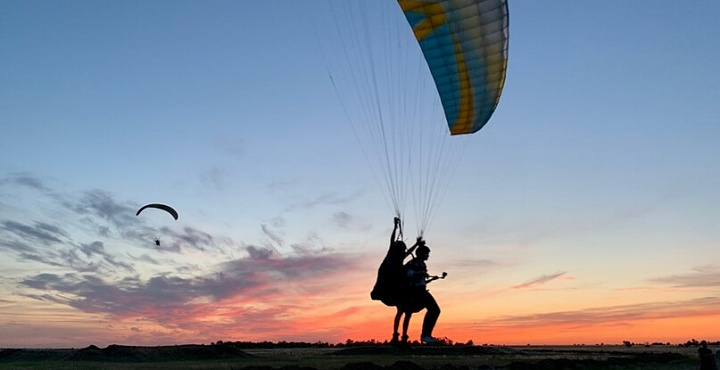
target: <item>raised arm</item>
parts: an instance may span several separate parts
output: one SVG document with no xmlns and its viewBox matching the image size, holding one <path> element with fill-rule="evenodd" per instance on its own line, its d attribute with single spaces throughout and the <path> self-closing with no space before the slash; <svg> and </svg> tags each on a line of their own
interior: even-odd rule
<svg viewBox="0 0 720 370">
<path fill-rule="evenodd" d="M 422 237 L 417 237 L 415 244 L 409 248 L 406 252 L 405 257 L 406 257 L 412 254 L 416 248 L 420 245 L 422 245 L 426 242 L 423 240 L 422 241 Z"/>
<path fill-rule="evenodd" d="M 400 219 L 399 217 L 395 217 L 394 220 L 394 228 L 391 235 L 390 244 L 394 243 L 396 240 L 396 234 L 400 226 Z"/>
</svg>

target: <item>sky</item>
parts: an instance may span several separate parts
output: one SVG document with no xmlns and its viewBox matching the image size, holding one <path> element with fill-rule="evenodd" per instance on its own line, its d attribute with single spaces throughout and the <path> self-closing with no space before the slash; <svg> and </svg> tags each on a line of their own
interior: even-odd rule
<svg viewBox="0 0 720 370">
<path fill-rule="evenodd" d="M 352 72 L 332 59 L 339 51 L 330 39 L 351 23 L 335 11 L 338 1 L 15 1 L 0 3 L 0 347 L 83 347 L 93 344 L 159 345 L 224 341 L 324 341 L 390 339 L 394 309 L 368 297 L 387 248 L 394 215 L 353 128 L 356 101 L 331 83 Z M 488 125 L 469 137 L 425 238 L 433 250 L 428 265 L 430 273 L 448 272 L 448 277 L 428 285 L 442 310 L 434 335 L 477 344 L 585 344 L 633 342 L 681 343 L 693 338 L 717 341 L 720 316 L 720 142 L 719 3 L 714 1 L 510 1 L 509 63 L 502 98 Z M 141 205 L 156 202 L 171 204 L 181 214 L 177 221 L 157 209 L 134 215 Z M 388 8 L 387 23 L 412 37 L 400 9 Z M 415 239 L 411 206 L 403 212 L 407 242 Z M 422 312 L 413 316 L 410 338 L 419 337 Z M 366 6 L 381 9 L 388 2 L 370 1 Z"/>
</svg>

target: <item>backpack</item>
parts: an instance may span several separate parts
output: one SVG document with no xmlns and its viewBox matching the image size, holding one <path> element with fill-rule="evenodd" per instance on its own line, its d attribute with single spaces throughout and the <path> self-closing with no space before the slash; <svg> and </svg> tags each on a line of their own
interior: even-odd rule
<svg viewBox="0 0 720 370">
<path fill-rule="evenodd" d="M 398 306 L 405 298 L 408 285 L 407 274 L 403 264 L 405 249 L 404 243 L 399 244 L 396 241 L 389 249 L 383 261 L 379 267 L 375 284 L 370 294 L 371 299 L 380 301 L 389 306 Z"/>
</svg>

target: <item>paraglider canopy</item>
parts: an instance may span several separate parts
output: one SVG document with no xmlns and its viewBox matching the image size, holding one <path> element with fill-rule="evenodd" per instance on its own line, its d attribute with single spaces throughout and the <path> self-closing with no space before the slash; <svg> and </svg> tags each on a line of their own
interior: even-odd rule
<svg viewBox="0 0 720 370">
<path fill-rule="evenodd" d="M 452 135 L 473 133 L 481 129 L 489 120 L 498 104 L 504 85 L 507 65 L 508 43 L 508 6 L 506 0 L 397 0 L 412 28 L 422 50 L 434 79 L 444 108 L 449 128 Z"/>
<path fill-rule="evenodd" d="M 141 212 L 147 208 L 154 208 L 166 211 L 167 212 L 176 220 L 178 219 L 178 214 L 175 209 L 167 205 L 163 204 L 155 203 L 151 203 L 153 204 L 148 204 L 142 207 L 137 211 L 136 216 L 138 216 Z"/>
<path fill-rule="evenodd" d="M 472 158 L 464 154 L 464 149 L 474 141 L 473 137 L 490 119 L 498 104 L 505 82 L 509 38 L 507 0 L 398 0 L 393 1 L 328 1 L 334 18 L 333 27 L 318 33 L 326 39 L 323 43 L 323 55 L 331 82 L 340 100 L 344 112 L 387 201 L 397 216 L 404 217 L 407 200 L 413 201 L 418 236 L 423 237 L 449 188 L 452 177 L 459 166 L 472 165 Z"/>
</svg>

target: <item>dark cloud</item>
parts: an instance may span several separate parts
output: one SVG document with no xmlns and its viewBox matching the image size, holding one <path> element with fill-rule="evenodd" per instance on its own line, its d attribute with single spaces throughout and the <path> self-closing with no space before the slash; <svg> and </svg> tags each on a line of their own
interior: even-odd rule
<svg viewBox="0 0 720 370">
<path fill-rule="evenodd" d="M 131 202 L 119 202 L 108 192 L 101 190 L 82 191 L 79 196 L 69 195 L 58 197 L 58 204 L 73 214 L 75 218 L 72 222 L 76 222 L 81 227 L 91 233 L 104 238 L 116 238 L 141 245 L 145 242 L 153 240 L 158 231 L 145 224 L 143 219 L 135 216 L 138 205 Z"/>
<path fill-rule="evenodd" d="M 61 238 L 66 237 L 68 234 L 59 227 L 42 222 L 35 221 L 32 225 L 23 224 L 18 222 L 10 221 L 5 221 L 0 224 L 0 233 L 4 233 L 11 234 L 16 237 L 24 239 L 29 239 L 35 242 L 39 242 L 48 245 L 61 243 Z"/>
<path fill-rule="evenodd" d="M 316 255 L 329 254 L 333 252 L 333 248 L 329 247 L 325 241 L 321 237 L 314 233 L 309 235 L 305 241 L 299 243 L 295 243 L 291 245 L 292 248 L 295 253 L 302 256 L 309 255 Z"/>
<path fill-rule="evenodd" d="M 27 241 L 14 239 L 5 234 L 4 235 L 0 229 L 0 250 L 12 255 L 18 260 L 27 262 L 32 261 L 38 262 L 52 266 L 64 266 L 60 261 L 61 259 L 57 249 L 47 248 L 39 248 L 33 243 Z"/>
<path fill-rule="evenodd" d="M 44 290 L 47 285 L 59 282 L 61 281 L 61 277 L 55 274 L 44 273 L 37 275 L 31 280 L 23 280 L 22 284 L 32 288 Z"/>
<path fill-rule="evenodd" d="M 106 254 L 103 243 L 98 241 L 86 244 L 80 244 L 79 249 L 82 252 L 88 257 L 95 255 L 100 255 L 105 256 Z"/>
<path fill-rule="evenodd" d="M 277 253 L 274 249 L 268 248 L 259 247 L 251 245 L 246 248 L 246 249 L 249 254 L 251 259 L 269 259 L 277 255 Z"/>
<path fill-rule="evenodd" d="M 695 288 L 699 287 L 710 288 L 720 288 L 720 266 L 714 265 L 708 265 L 695 268 L 692 271 L 685 274 L 674 275 L 650 279 L 651 282 L 659 283 L 681 288 Z"/>
<path fill-rule="evenodd" d="M 69 199 L 64 202 L 65 206 L 79 215 L 88 216 L 93 216 L 105 221 L 119 230 L 124 231 L 130 226 L 138 225 L 140 222 L 135 216 L 137 207 L 133 206 L 128 203 L 122 204 L 116 201 L 111 194 L 102 190 L 92 190 L 84 192 L 80 199 L 76 201 Z"/>
<path fill-rule="evenodd" d="M 0 185 L 18 185 L 22 187 L 30 188 L 44 193 L 52 193 L 48 186 L 45 183 L 45 181 L 34 175 L 29 173 L 11 173 L 4 178 L 0 179 Z"/>
<path fill-rule="evenodd" d="M 20 294 L 23 296 L 39 300 L 47 301 L 63 305 L 67 305 L 68 304 L 68 300 L 62 297 L 53 295 L 51 294 Z"/>
<path fill-rule="evenodd" d="M 284 280 L 294 280 L 327 275 L 333 272 L 346 267 L 351 264 L 350 260 L 338 255 L 326 255 L 322 256 L 297 256 L 282 258 L 258 258 L 240 259 L 224 263 L 223 266 L 223 271 L 237 273 L 248 273 L 254 275 L 272 276 Z"/>
<path fill-rule="evenodd" d="M 345 212 L 337 212 L 332 215 L 332 220 L 338 227 L 343 228 L 348 228 L 348 225 L 353 221 L 353 217 L 349 214 Z"/>
<path fill-rule="evenodd" d="M 135 270 L 132 264 L 122 261 L 118 260 L 118 257 L 112 254 L 105 251 L 104 245 L 101 241 L 97 241 L 87 244 L 79 244 L 78 250 L 82 252 L 86 257 L 100 256 L 106 262 L 110 265 L 117 269 L 118 268 L 123 269 L 130 272 L 134 272 Z"/>
<path fill-rule="evenodd" d="M 163 240 L 160 247 L 156 246 L 156 249 L 165 251 L 180 252 L 183 250 L 193 250 L 205 252 L 213 252 L 224 253 L 227 247 L 231 247 L 235 245 L 231 239 L 223 237 L 218 237 L 189 226 L 185 226 L 180 231 L 176 231 L 167 227 L 163 227 L 159 230 Z"/>
<path fill-rule="evenodd" d="M 37 249 L 24 242 L 19 241 L 11 240 L 0 239 L 0 249 L 5 250 L 3 251 L 10 252 L 16 254 L 30 254 L 37 253 Z"/>
<path fill-rule="evenodd" d="M 124 261 L 118 260 L 117 256 L 110 255 L 108 255 L 104 257 L 104 261 L 106 262 L 117 269 L 121 269 L 125 270 L 129 272 L 134 272 L 136 271 L 133 265 L 130 263 Z"/>
<path fill-rule="evenodd" d="M 65 237 L 68 235 L 63 229 L 57 226 L 42 222 L 35 222 L 35 227 L 39 230 L 41 230 L 50 234 L 53 234 Z"/>
<path fill-rule="evenodd" d="M 27 175 L 19 175 L 12 180 L 18 184 L 33 188 L 37 190 L 47 190 L 43 183 L 38 179 Z"/>
<path fill-rule="evenodd" d="M 364 232 L 369 232 L 373 228 L 371 224 L 366 223 L 362 223 L 357 217 L 343 211 L 335 212 L 332 216 L 330 222 L 340 229 L 346 230 L 350 230 Z"/>
<path fill-rule="evenodd" d="M 58 258 L 60 262 L 55 265 L 60 266 L 67 267 L 75 271 L 82 272 L 98 272 L 102 267 L 101 263 L 96 262 L 91 260 L 84 260 L 78 252 L 79 250 L 76 248 L 69 249 L 63 249 L 58 252 Z"/>
<path fill-rule="evenodd" d="M 48 266 L 65 268 L 80 272 L 101 272 L 110 273 L 118 269 L 129 271 L 134 271 L 132 264 L 121 260 L 105 251 L 103 243 L 98 241 L 87 243 L 75 243 L 67 232 L 57 226 L 42 222 L 35 222 L 28 224 L 11 221 L 5 221 L 0 224 L 0 250 L 10 255 L 14 255 L 17 260 L 28 262 L 37 262 Z"/>
<path fill-rule="evenodd" d="M 566 272 L 558 272 L 558 273 L 547 275 L 543 275 L 539 277 L 533 279 L 521 284 L 511 287 L 514 289 L 520 289 L 529 288 L 544 284 L 548 282 L 556 279 L 566 274 Z"/>
<path fill-rule="evenodd" d="M 265 235 L 270 239 L 278 246 L 283 246 L 284 242 L 282 238 L 274 231 L 270 229 L 267 225 L 263 224 L 261 228 L 264 234 Z"/>
<path fill-rule="evenodd" d="M 354 261 L 341 255 L 314 257 L 309 256 L 301 257 L 270 258 L 266 255 L 251 257 L 222 263 L 215 272 L 192 277 L 184 277 L 166 273 L 156 275 L 146 280 L 135 277 L 127 277 L 119 281 L 113 281 L 99 277 L 95 274 L 68 273 L 63 275 L 46 273 L 24 279 L 19 283 L 25 287 L 43 291 L 43 294 L 25 294 L 31 298 L 65 304 L 84 312 L 105 314 L 118 317 L 140 317 L 166 325 L 175 325 L 185 320 L 192 320 L 193 315 L 201 316 L 214 309 L 218 303 L 231 298 L 239 302 L 261 302 L 272 305 L 290 297 L 300 291 L 313 288 L 302 288 L 307 279 L 324 279 L 346 270 Z M 175 313 L 185 318 L 177 320 Z"/>
</svg>

